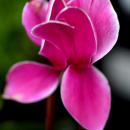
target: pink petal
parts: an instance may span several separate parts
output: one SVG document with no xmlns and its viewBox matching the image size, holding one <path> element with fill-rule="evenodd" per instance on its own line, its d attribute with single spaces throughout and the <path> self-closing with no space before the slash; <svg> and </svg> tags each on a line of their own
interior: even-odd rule
<svg viewBox="0 0 130 130">
<path fill-rule="evenodd" d="M 62 70 L 66 67 L 67 63 L 66 58 L 63 52 L 59 49 L 50 43 L 46 41 L 42 41 L 42 44 L 41 49 L 39 53 L 41 55 L 45 57 L 53 64 L 55 69 Z M 48 12 L 47 21 L 49 21 L 51 19 L 55 19 L 56 15 L 58 14 L 60 10 L 64 8 L 66 6 L 64 0 L 51 0 L 48 8 Z"/>
<path fill-rule="evenodd" d="M 49 22 L 41 24 L 40 24 L 33 29 L 32 33 L 37 36 L 43 39 L 44 39 L 58 48 L 62 50 L 66 57 L 69 58 L 72 52 L 71 49 L 72 51 L 72 45 L 71 40 L 72 42 L 74 35 L 73 37 L 74 32 L 73 34 L 74 30 L 73 27 L 68 24 L 58 21 L 49 21 Z"/>
<path fill-rule="evenodd" d="M 41 39 L 37 38 L 32 36 L 31 31 L 32 27 L 33 27 L 38 24 L 45 21 L 47 16 L 47 12 L 48 4 L 45 0 L 32 0 L 26 4 L 23 10 L 22 19 L 23 26 L 24 26 L 26 30 L 28 35 L 32 40 L 33 41 L 38 45 L 42 44 L 41 43 Z"/>
<path fill-rule="evenodd" d="M 37 38 L 33 36 L 32 37 L 31 30 L 34 26 L 43 22 L 48 21 L 51 19 L 55 19 L 55 17 L 58 13 L 59 11 L 65 7 L 65 3 L 64 0 L 51 0 L 48 2 L 45 0 L 32 0 L 26 4 L 24 8 L 22 18 L 22 22 L 26 30 L 28 35 L 32 40 L 33 41 L 38 45 L 42 44 L 41 43 L 41 39 Z"/>
<path fill-rule="evenodd" d="M 64 8 L 65 8 L 66 4 L 64 1 L 65 0 L 50 0 L 52 1 L 49 7 L 49 10 L 47 11 L 51 12 L 48 14 L 51 16 L 48 16 L 48 19 L 54 20 L 58 13 Z"/>
<path fill-rule="evenodd" d="M 56 89 L 58 84 L 59 76 L 59 72 L 46 65 L 39 64 L 34 62 L 29 62 L 29 61 L 27 62 L 22 62 L 17 64 L 12 67 L 8 74 L 7 79 L 7 83 L 3 97 L 6 99 L 11 99 L 21 103 L 32 103 L 38 101 L 47 97 L 51 95 Z"/>
<path fill-rule="evenodd" d="M 66 4 L 70 1 L 72 0 L 64 0 Z"/>
<path fill-rule="evenodd" d="M 39 53 L 39 54 L 45 57 L 53 64 L 55 69 L 60 70 L 64 70 L 66 68 L 67 64 L 67 60 L 64 54 L 61 50 L 50 43 L 49 42 L 45 42 L 44 44 L 44 41 L 42 47 L 41 45 L 41 49 Z"/>
<path fill-rule="evenodd" d="M 84 60 L 89 59 L 93 56 L 95 55 L 96 51 L 96 36 L 95 31 L 93 27 L 93 25 L 90 18 L 89 17 L 84 11 L 77 8 L 71 7 L 69 7 L 64 9 L 58 14 L 57 19 L 58 20 L 65 22 L 75 27 L 75 40 L 73 44 L 74 44 L 74 48 L 72 48 L 76 50 L 76 54 L 75 52 L 74 57 L 79 60 L 80 58 L 80 62 L 79 64 L 81 64 L 81 62 L 84 62 Z"/>
<path fill-rule="evenodd" d="M 108 117 L 110 110 L 111 98 L 109 85 L 107 80 L 102 73 L 93 67 L 86 68 L 82 69 L 77 69 L 72 66 L 70 66 L 65 72 L 62 80 L 61 93 L 62 100 L 65 107 L 72 116 L 80 125 L 86 129 L 91 130 L 103 130 L 103 129 L 108 118 Z"/>
<path fill-rule="evenodd" d="M 89 18 L 82 10 L 75 8 L 71 7 L 63 9 L 59 14 L 58 13 L 57 20 L 61 20 L 59 21 L 51 21 L 47 23 L 41 24 L 37 26 L 33 29 L 33 34 L 48 41 L 56 46 L 62 50 L 70 63 L 81 64 L 90 62 L 90 58 L 96 53 L 96 37 L 94 29 L 90 19 Z M 82 20 L 76 20 L 77 18 Z M 65 21 L 63 22 L 59 22 L 61 21 Z"/>
<path fill-rule="evenodd" d="M 96 31 L 97 37 L 97 53 L 95 57 L 94 55 L 93 62 L 95 62 L 100 59 L 105 55 L 112 49 L 116 42 L 118 37 L 119 27 L 119 23 L 116 12 L 114 10 L 111 4 L 110 0 L 72 0 L 69 5 L 77 7 L 84 9 L 84 11 L 86 11 L 90 17 L 94 25 Z"/>
</svg>

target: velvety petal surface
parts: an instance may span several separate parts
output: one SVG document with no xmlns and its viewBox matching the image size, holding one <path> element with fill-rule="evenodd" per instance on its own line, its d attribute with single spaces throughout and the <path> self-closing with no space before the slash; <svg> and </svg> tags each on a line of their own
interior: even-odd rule
<svg viewBox="0 0 130 130">
<path fill-rule="evenodd" d="M 64 52 L 70 64 L 71 63 L 78 64 L 82 64 L 88 62 L 90 62 L 90 58 L 95 55 L 96 51 L 96 37 L 94 29 L 90 19 L 83 11 L 77 8 L 69 7 L 68 9 L 68 7 L 64 9 L 58 14 L 56 19 L 60 21 L 51 21 L 47 23 L 41 24 L 37 26 L 33 29 L 33 34 L 48 41 L 56 46 Z"/>
<path fill-rule="evenodd" d="M 7 76 L 7 83 L 3 97 L 6 99 L 9 99 L 14 100 L 21 103 L 32 103 L 43 99 L 51 95 L 56 89 L 58 84 L 59 78 L 59 72 L 56 71 L 52 68 L 46 65 L 39 64 L 39 63 L 32 62 L 28 61 L 30 62 L 22 62 L 17 64 L 12 67 Z"/>
<path fill-rule="evenodd" d="M 41 24 L 40 24 L 33 29 L 32 33 L 36 36 L 46 40 L 47 41 L 52 44 L 56 47 L 63 51 L 63 52 L 68 59 L 69 59 L 72 54 L 72 45 L 71 41 L 73 41 L 74 37 L 74 28 L 68 24 L 63 22 L 57 21 L 49 21 L 49 22 Z"/>
<path fill-rule="evenodd" d="M 67 63 L 66 58 L 63 52 L 59 49 L 47 41 L 43 41 L 42 39 L 42 44 L 39 54 L 45 57 L 53 64 L 55 69 L 62 70 L 65 68 Z M 67 5 L 65 4 L 64 0 L 51 0 L 49 5 L 48 8 L 48 12 L 47 21 L 52 20 L 54 20 L 57 15 L 60 11 L 62 9 Z"/>
<path fill-rule="evenodd" d="M 94 62 L 100 59 L 105 55 L 112 49 L 116 42 L 118 37 L 119 27 L 119 23 L 116 12 L 115 11 L 110 1 L 111 0 L 71 0 L 69 3 L 69 5 L 77 7 L 84 9 L 84 11 L 88 14 L 92 21 L 96 31 L 97 37 L 97 53 L 95 57 L 94 55 L 93 62 Z"/>
<path fill-rule="evenodd" d="M 31 31 L 31 30 L 34 26 L 43 22 L 48 21 L 51 19 L 55 19 L 55 18 L 59 11 L 65 7 L 65 3 L 64 0 L 51 0 L 48 2 L 45 0 L 30 0 L 25 6 L 23 10 L 22 18 L 22 22 L 26 30 L 28 35 L 37 45 L 41 45 L 41 39 L 37 38 L 32 36 Z"/>
<path fill-rule="evenodd" d="M 49 8 L 52 8 L 52 10 L 51 13 L 52 11 L 50 18 L 52 20 L 54 20 L 59 12 L 64 8 L 67 6 L 64 0 L 54 0 L 53 6 Z"/>
<path fill-rule="evenodd" d="M 74 43 L 72 43 L 73 45 L 74 55 L 75 59 L 78 59 L 79 64 L 81 64 L 87 60 L 85 59 L 89 59 L 96 54 L 96 46 L 97 48 L 96 41 L 96 36 L 94 28 L 90 18 L 89 17 L 84 11 L 78 8 L 70 7 L 69 7 L 62 10 L 61 11 L 58 15 L 56 19 L 60 21 L 66 22 L 66 23 L 70 24 L 70 25 L 75 27 L 74 32 L 75 30 L 74 39 Z"/>
<path fill-rule="evenodd" d="M 34 42 L 35 43 L 38 45 L 42 44 L 41 43 L 41 39 L 37 38 L 32 36 L 31 31 L 32 27 L 45 21 L 47 17 L 48 3 L 47 1 L 43 0 L 32 0 L 29 2 L 27 2 L 23 10 L 22 19 L 23 26 L 24 26 L 28 35 Z"/>
<path fill-rule="evenodd" d="M 61 87 L 61 95 L 63 103 L 65 107 L 75 120 L 84 128 L 90 130 L 103 130 L 105 124 L 108 118 L 109 112 L 110 112 L 111 98 L 110 90 L 109 85 L 107 80 L 101 72 L 95 68 L 94 67 L 90 67 L 82 69 L 78 69 L 72 66 L 70 66 L 65 72 L 63 76 Z"/>
<path fill-rule="evenodd" d="M 41 55 L 44 57 L 46 57 L 52 64 L 56 70 L 64 70 L 66 68 L 67 64 L 67 60 L 63 52 L 58 48 L 52 44 L 46 41 L 45 43 L 44 41 L 41 47 L 41 49 L 39 53 Z"/>
</svg>

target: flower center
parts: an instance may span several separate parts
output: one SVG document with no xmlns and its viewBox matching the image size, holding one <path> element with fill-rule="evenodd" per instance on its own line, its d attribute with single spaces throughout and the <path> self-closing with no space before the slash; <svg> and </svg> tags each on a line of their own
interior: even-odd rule
<svg viewBox="0 0 130 130">
<path fill-rule="evenodd" d="M 85 60 L 87 59 L 84 59 L 76 61 L 72 60 L 68 60 L 68 65 L 72 65 L 76 68 L 78 69 L 82 69 L 90 66 L 92 62 L 90 57 L 89 59 Z"/>
</svg>

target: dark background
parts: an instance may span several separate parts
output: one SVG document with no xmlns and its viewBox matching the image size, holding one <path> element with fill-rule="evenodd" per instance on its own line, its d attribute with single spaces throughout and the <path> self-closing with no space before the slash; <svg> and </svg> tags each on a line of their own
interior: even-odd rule
<svg viewBox="0 0 130 130">
<path fill-rule="evenodd" d="M 6 74 L 9 68 L 15 63 L 19 61 L 28 60 L 33 60 L 43 62 L 45 61 L 41 57 L 37 55 L 39 48 L 32 44 L 25 32 L 21 24 L 21 16 L 22 10 L 26 0 L 19 1 L 15 0 L 0 0 L 0 91 L 2 96 L 3 89 L 5 85 L 5 80 Z M 113 50 L 105 57 L 96 64 L 97 67 L 104 72 L 107 76 L 110 82 L 112 91 L 112 106 L 110 116 L 105 128 L 105 130 L 130 130 L 130 97 L 126 96 L 125 97 L 125 93 L 118 92 L 118 91 L 115 87 L 116 85 L 118 89 L 118 84 L 119 83 L 115 84 L 114 79 L 110 74 L 117 73 L 116 70 L 112 73 L 112 72 L 108 74 L 111 70 L 110 66 L 107 66 L 107 63 L 114 55 L 117 50 L 125 50 L 130 53 L 130 14 L 130 10 L 129 12 L 124 9 L 120 3 L 121 0 L 117 0 L 112 0 L 112 3 L 118 15 L 121 27 L 120 32 L 119 38 L 117 43 Z M 24 105 L 11 101 L 6 101 L 0 98 L 0 130 L 43 130 L 44 125 L 45 113 L 45 106 L 46 102 L 45 100 L 34 104 Z M 55 130 L 76 130 L 76 123 L 65 110 L 61 102 L 59 92 L 59 88 L 57 91 L 55 119 Z M 129 88 L 124 90 L 130 96 Z M 129 63 L 130 61 L 130 57 L 129 53 L 127 54 Z M 127 74 L 128 81 L 130 79 L 130 73 Z M 124 68 L 128 64 L 123 62 Z M 123 90 L 126 84 L 125 84 L 121 86 Z M 130 87 L 129 81 L 126 83 Z M 123 69 L 119 67 L 118 65 L 119 70 Z M 118 75 L 114 75 L 117 77 L 118 79 Z M 128 73 L 130 69 L 130 65 L 128 72 Z M 118 60 L 118 58 L 114 61 Z M 124 59 L 119 59 L 122 60 Z"/>
</svg>

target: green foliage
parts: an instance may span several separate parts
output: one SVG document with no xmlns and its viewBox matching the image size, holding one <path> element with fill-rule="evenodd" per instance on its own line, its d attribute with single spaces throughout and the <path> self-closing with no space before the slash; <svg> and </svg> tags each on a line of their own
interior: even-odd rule
<svg viewBox="0 0 130 130">
<path fill-rule="evenodd" d="M 2 94 L 5 83 L 6 75 L 10 67 L 14 64 L 20 61 L 27 60 L 35 60 L 37 55 L 38 51 L 39 48 L 34 45 L 30 40 L 26 34 L 21 21 L 22 12 L 24 5 L 26 2 L 26 0 L 18 1 L 19 0 L 14 0 L 8 1 L 10 0 L 0 0 L 0 95 Z M 2 108 L 3 102 L 1 96 L 0 99 L 0 109 Z"/>
<path fill-rule="evenodd" d="M 23 8 L 26 1 L 27 0 L 20 1 L 14 0 L 8 1 L 10 0 L 0 0 L 0 84 L 1 88 L 0 89 L 1 91 L 5 83 L 5 77 L 8 70 L 13 64 L 19 61 L 28 60 L 33 60 L 37 54 L 39 48 L 34 45 L 29 39 L 26 34 L 24 29 L 22 25 L 21 19 L 22 13 Z"/>
<path fill-rule="evenodd" d="M 8 122 L 1 123 L 0 126 L 0 130 L 44 130 L 44 126 L 43 122 L 34 122 L 26 121 L 20 122 L 6 121 Z M 62 118 L 62 120 L 56 123 L 55 125 L 55 127 L 56 125 L 55 130 L 74 130 L 76 129 L 73 124 L 73 121 L 72 121 L 68 119 L 69 120 L 64 119 L 64 121 Z"/>
<path fill-rule="evenodd" d="M 55 126 L 55 130 L 75 130 L 76 129 L 75 126 L 74 121 L 71 119 L 67 118 L 63 118 L 63 119 L 57 122 Z"/>
<path fill-rule="evenodd" d="M 0 96 L 0 110 L 2 110 L 3 106 L 3 101 Z"/>
<path fill-rule="evenodd" d="M 9 122 L 1 123 L 0 126 L 0 130 L 43 130 L 43 124 L 38 122 L 19 122 L 7 121 Z"/>
</svg>

